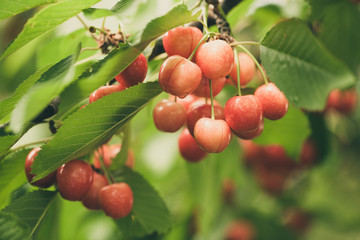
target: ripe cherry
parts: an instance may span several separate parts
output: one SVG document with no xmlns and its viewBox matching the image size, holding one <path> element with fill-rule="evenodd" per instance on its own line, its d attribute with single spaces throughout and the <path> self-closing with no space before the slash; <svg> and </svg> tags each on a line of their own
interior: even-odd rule
<svg viewBox="0 0 360 240">
<path fill-rule="evenodd" d="M 89 103 L 91 103 L 107 95 L 109 95 L 115 92 L 117 92 L 125 90 L 128 87 L 126 86 L 121 84 L 117 84 L 115 85 L 103 86 L 94 91 L 89 97 Z"/>
<path fill-rule="evenodd" d="M 193 94 L 200 97 L 205 97 L 210 98 L 210 90 L 209 79 L 205 77 L 203 77 L 197 89 L 193 91 Z M 213 97 L 214 97 L 220 93 L 220 92 L 223 88 L 226 82 L 226 78 L 219 78 L 221 79 L 212 80 L 212 89 Z"/>
<path fill-rule="evenodd" d="M 121 144 L 115 144 L 109 145 L 105 144 L 101 146 L 94 153 L 93 164 L 95 168 L 100 169 L 101 169 L 101 163 L 99 158 L 101 156 L 104 163 L 105 167 L 110 167 L 114 158 L 115 158 L 120 151 L 121 149 Z M 125 165 L 129 167 L 129 168 L 133 168 L 134 166 L 135 158 L 134 153 L 130 148 L 128 151 L 128 156 Z"/>
<path fill-rule="evenodd" d="M 25 173 L 28 181 L 31 185 L 40 187 L 45 188 L 47 188 L 54 184 L 56 181 L 56 170 L 45 177 L 37 181 L 30 183 L 35 177 L 35 174 L 31 174 L 32 168 L 32 164 L 34 163 L 35 159 L 35 158 L 38 154 L 38 152 L 42 149 L 39 147 L 35 147 L 37 148 L 32 149 L 27 156 L 26 160 L 25 161 Z"/>
<path fill-rule="evenodd" d="M 192 94 L 187 95 L 185 98 L 177 98 L 176 102 L 184 106 L 186 111 L 187 111 L 189 107 L 192 103 L 198 99 L 198 97 Z M 174 101 L 175 101 L 175 96 L 171 95 L 169 96 L 169 100 Z"/>
<path fill-rule="evenodd" d="M 217 120 L 205 117 L 198 120 L 195 125 L 194 130 L 194 135 L 196 140 L 201 147 L 207 152 L 214 153 L 218 153 L 223 151 L 229 145 L 231 138 L 231 131 L 227 123 L 223 120 Z"/>
<path fill-rule="evenodd" d="M 136 85 L 143 82 L 146 76 L 148 67 L 147 61 L 145 56 L 142 52 L 128 67 L 115 77 L 116 81 L 119 82 L 120 85 L 128 87 Z"/>
<path fill-rule="evenodd" d="M 226 104 L 224 108 L 225 119 L 231 129 L 237 134 L 243 132 L 248 132 L 255 131 L 259 127 L 261 122 L 263 119 L 263 110 L 262 105 L 256 96 L 252 95 L 247 95 L 243 96 L 236 96 L 229 99 Z"/>
<path fill-rule="evenodd" d="M 153 112 L 153 117 L 154 123 L 158 130 L 166 132 L 175 132 L 178 130 L 185 124 L 187 115 L 186 116 L 186 111 L 184 106 L 176 102 L 170 101 L 166 99 L 163 99 L 154 107 Z"/>
<path fill-rule="evenodd" d="M 246 131 L 234 132 L 236 136 L 237 136 L 242 139 L 246 139 L 247 140 L 252 139 L 258 136 L 263 132 L 264 127 L 264 123 L 262 120 L 259 125 L 255 130 L 251 131 Z"/>
<path fill-rule="evenodd" d="M 196 64 L 180 56 L 176 55 L 170 57 L 164 61 L 160 69 L 159 74 L 159 83 L 164 91 L 176 96 L 182 98 L 186 97 L 189 93 L 193 92 L 199 85 L 201 81 L 202 77 L 202 73 L 200 68 Z"/>
<path fill-rule="evenodd" d="M 238 55 L 240 68 L 240 85 L 243 86 L 247 85 L 252 79 L 254 77 L 256 70 L 256 66 L 254 62 L 251 57 L 247 54 L 241 51 Z M 230 74 L 230 82 L 236 86 L 237 86 L 237 68 L 235 60 L 234 59 L 234 64 L 232 70 Z"/>
<path fill-rule="evenodd" d="M 263 116 L 271 120 L 277 120 L 283 117 L 286 113 L 288 109 L 288 101 L 283 92 L 280 91 L 274 83 L 268 83 L 270 84 L 259 86 L 261 87 L 257 88 L 254 94 L 259 100 L 262 103 L 263 107 Z"/>
<path fill-rule="evenodd" d="M 265 164 L 271 166 L 280 166 L 293 168 L 296 164 L 294 160 L 292 159 L 287 155 L 283 146 L 275 144 L 271 144 L 273 145 L 268 145 L 264 146 L 264 154 Z"/>
<path fill-rule="evenodd" d="M 262 162 L 264 158 L 264 156 L 263 147 L 258 145 L 252 141 L 251 140 L 247 140 L 239 139 L 239 142 L 242 148 L 243 154 L 243 159 L 246 164 L 257 164 Z"/>
<path fill-rule="evenodd" d="M 249 222 L 241 221 L 234 221 L 227 227 L 224 240 L 254 240 L 255 238 L 255 231 L 253 226 Z"/>
<path fill-rule="evenodd" d="M 202 32 L 198 28 L 194 27 L 178 27 L 169 31 L 164 35 L 163 40 L 163 45 L 165 50 L 169 56 L 178 55 L 183 57 L 188 58 L 194 50 L 198 43 L 199 43 L 203 36 Z"/>
<path fill-rule="evenodd" d="M 95 172 L 94 171 L 93 181 L 89 190 L 86 194 L 84 198 L 81 200 L 83 205 L 89 209 L 96 210 L 101 209 L 100 203 L 99 200 L 99 195 L 100 189 L 101 189 L 107 185 L 108 185 L 108 182 L 105 176 L 99 174 Z"/>
<path fill-rule="evenodd" d="M 116 183 L 103 187 L 100 191 L 99 195 L 99 199 L 101 207 L 107 216 L 113 217 L 111 218 L 116 219 L 122 218 L 130 214 L 133 204 L 133 193 L 131 189 L 128 184 L 121 182 L 123 183 Z"/>
<path fill-rule="evenodd" d="M 190 162 L 197 162 L 203 159 L 207 154 L 206 152 L 202 150 L 187 128 L 184 128 L 179 137 L 178 143 L 179 147 L 180 153 L 184 159 Z"/>
<path fill-rule="evenodd" d="M 90 165 L 86 162 L 76 159 L 62 165 L 57 171 L 57 175 L 56 176 L 58 188 L 60 193 L 63 198 L 72 201 L 77 201 L 82 200 L 89 190 L 92 184 L 93 178 L 93 171 Z"/>
<path fill-rule="evenodd" d="M 215 80 L 227 76 L 231 71 L 233 67 L 234 55 L 231 46 L 226 42 L 222 40 L 216 40 L 214 41 L 208 42 L 201 45 L 198 49 L 196 55 L 196 63 L 200 68 L 205 76 L 210 79 Z"/>
<path fill-rule="evenodd" d="M 342 91 L 338 89 L 334 89 L 330 94 L 327 101 L 327 109 L 334 109 L 341 113 L 346 114 L 351 114 L 355 109 L 357 102 L 357 97 L 358 99 L 357 93 L 355 89 L 351 89 L 343 91 Z"/>
</svg>

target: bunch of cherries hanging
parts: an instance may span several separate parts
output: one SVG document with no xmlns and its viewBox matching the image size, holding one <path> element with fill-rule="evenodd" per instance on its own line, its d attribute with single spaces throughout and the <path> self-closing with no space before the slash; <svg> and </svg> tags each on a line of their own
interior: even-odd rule
<svg viewBox="0 0 360 240">
<path fill-rule="evenodd" d="M 244 48 L 240 46 L 245 52 L 238 53 L 229 43 L 221 39 L 214 34 L 204 34 L 196 27 L 177 27 L 166 33 L 163 38 L 164 49 L 169 56 L 163 63 L 159 72 L 159 83 L 164 91 L 174 96 L 171 100 L 163 99 L 154 107 L 153 114 L 154 123 L 160 131 L 169 132 L 174 132 L 186 125 L 179 138 L 179 147 L 181 155 L 188 161 L 196 162 L 204 158 L 207 153 L 218 153 L 226 149 L 231 139 L 232 133 L 242 139 L 251 139 L 260 135 L 264 129 L 263 117 L 273 120 L 281 119 L 288 111 L 288 101 L 285 96 L 274 83 L 268 83 L 266 78 L 264 78 L 266 84 L 258 87 L 253 95 L 241 95 L 239 86 L 245 86 L 254 76 L 256 69 L 255 65 L 259 66 L 254 57 Z M 229 99 L 223 108 L 218 102 L 213 99 L 223 88 L 226 83 L 237 85 L 239 94 Z M 264 76 L 263 69 L 259 69 Z"/>
</svg>

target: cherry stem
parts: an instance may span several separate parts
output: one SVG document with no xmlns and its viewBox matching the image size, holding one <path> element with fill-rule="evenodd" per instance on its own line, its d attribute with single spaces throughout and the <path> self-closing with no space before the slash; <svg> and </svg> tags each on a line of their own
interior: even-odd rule
<svg viewBox="0 0 360 240">
<path fill-rule="evenodd" d="M 240 64 L 237 50 L 236 49 L 235 47 L 234 49 L 234 54 L 236 66 L 237 72 L 237 84 L 238 92 L 238 96 L 241 96 L 241 92 L 240 77 Z"/>
<path fill-rule="evenodd" d="M 177 96 L 174 97 L 174 102 L 177 102 Z"/>
<path fill-rule="evenodd" d="M 94 34 L 90 32 L 89 28 L 89 27 L 77 14 L 76 16 L 77 18 L 82 24 L 87 31 L 89 31 L 92 37 L 97 41 L 99 40 L 98 37 Z"/>
<path fill-rule="evenodd" d="M 207 34 L 209 31 L 207 23 L 208 13 L 208 8 L 209 8 L 208 4 L 205 4 L 203 7 L 202 11 L 203 13 L 203 20 L 202 24 L 204 25 L 204 29 Z"/>
<path fill-rule="evenodd" d="M 99 50 L 99 47 L 85 47 L 81 49 L 80 52 L 81 53 L 85 51 L 94 50 Z"/>
<path fill-rule="evenodd" d="M 212 83 L 212 81 L 213 80 L 209 79 L 210 94 L 211 104 L 211 119 L 215 120 L 214 110 L 213 99 Z"/>
<path fill-rule="evenodd" d="M 234 42 L 230 43 L 230 46 L 247 45 L 254 45 L 259 46 L 260 44 L 259 42 L 249 41 L 242 41 L 240 42 Z"/>
<path fill-rule="evenodd" d="M 204 35 L 195 48 L 189 57 L 188 60 L 191 61 L 195 54 L 198 48 L 202 43 L 210 34 L 208 33 Z"/>
<path fill-rule="evenodd" d="M 99 159 L 101 166 L 102 169 L 109 183 L 109 184 L 113 184 L 114 182 L 111 176 L 111 174 L 107 168 L 106 167 L 104 163 L 103 159 L 102 155 L 103 157 L 104 152 L 102 147 L 101 146 L 98 150 L 99 154 Z"/>
<path fill-rule="evenodd" d="M 241 45 L 238 45 L 236 46 L 240 48 L 245 52 L 252 58 L 255 63 L 257 67 L 260 71 L 264 80 L 265 83 L 267 86 L 268 82 L 267 78 L 263 69 L 260 65 L 256 58 L 251 54 L 251 52 Z"/>
</svg>

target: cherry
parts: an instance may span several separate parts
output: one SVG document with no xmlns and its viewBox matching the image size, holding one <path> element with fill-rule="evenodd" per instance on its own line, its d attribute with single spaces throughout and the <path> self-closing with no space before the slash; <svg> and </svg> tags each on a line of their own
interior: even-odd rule
<svg viewBox="0 0 360 240">
<path fill-rule="evenodd" d="M 154 107 L 153 112 L 153 117 L 154 123 L 158 130 L 166 132 L 175 132 L 178 130 L 185 124 L 187 115 L 186 116 L 186 111 L 184 106 L 176 102 L 170 101 L 166 99 L 163 99 Z"/>
<path fill-rule="evenodd" d="M 254 228 L 249 222 L 241 221 L 233 221 L 227 228 L 225 234 L 225 240 L 251 240 L 255 239 L 255 235 Z"/>
<path fill-rule="evenodd" d="M 131 189 L 128 184 L 121 182 L 123 183 L 115 183 L 104 187 L 100 190 L 99 195 L 99 199 L 101 207 L 107 216 L 113 217 L 111 218 L 116 219 L 122 218 L 130 214 L 133 204 L 133 193 Z"/>
<path fill-rule="evenodd" d="M 317 153 L 315 143 L 311 140 L 307 139 L 303 144 L 300 154 L 300 164 L 303 166 L 309 166 L 315 163 L 317 157 Z"/>
<path fill-rule="evenodd" d="M 268 83 L 270 84 L 263 85 L 256 89 L 255 93 L 254 93 L 257 98 L 259 99 L 263 106 L 263 116 L 271 120 L 277 120 L 283 117 L 286 113 L 288 109 L 288 101 L 284 94 L 277 87 L 274 83 Z"/>
<path fill-rule="evenodd" d="M 189 107 L 192 103 L 198 99 L 198 97 L 192 94 L 187 95 L 185 98 L 177 98 L 176 102 L 184 106 L 186 111 L 187 111 Z M 171 95 L 169 96 L 169 100 L 174 101 L 175 101 L 175 96 Z"/>
<path fill-rule="evenodd" d="M 240 138 L 245 139 L 247 140 L 252 139 L 260 135 L 261 135 L 262 132 L 264 128 L 264 123 L 262 120 L 259 125 L 255 130 L 251 131 L 238 132 L 234 132 L 236 136 L 238 136 Z"/>
<path fill-rule="evenodd" d="M 121 148 L 121 144 L 117 144 L 109 145 L 103 144 L 105 145 L 100 146 L 97 151 L 94 152 L 93 164 L 95 168 L 100 169 L 101 169 L 101 164 L 99 158 L 101 156 L 104 163 L 105 167 L 110 167 L 112 163 L 112 161 L 117 155 L 120 152 Z M 128 151 L 128 156 L 125 165 L 129 167 L 129 168 L 133 168 L 134 167 L 135 157 L 133 152 L 130 148 Z"/>
<path fill-rule="evenodd" d="M 164 91 L 176 96 L 182 98 L 186 97 L 189 93 L 193 92 L 199 85 L 201 81 L 202 75 L 201 69 L 194 63 L 180 56 L 175 55 L 170 57 L 164 61 L 160 69 L 159 74 L 159 83 Z"/>
<path fill-rule="evenodd" d="M 108 185 L 108 182 L 105 176 L 99 174 L 95 172 L 94 171 L 93 181 L 89 190 L 86 194 L 84 198 L 81 200 L 83 205 L 89 209 L 96 210 L 101 209 L 100 203 L 99 200 L 99 192 L 104 186 Z"/>
<path fill-rule="evenodd" d="M 236 96 L 229 99 L 224 107 L 224 111 L 225 119 L 229 126 L 234 132 L 236 134 L 240 134 L 243 132 L 251 132 L 256 130 L 260 125 L 263 119 L 263 110 L 262 105 L 256 96 L 252 95 L 246 95 L 244 96 Z"/>
<path fill-rule="evenodd" d="M 125 90 L 127 88 L 126 86 L 121 84 L 119 84 L 115 85 L 103 86 L 94 91 L 89 97 L 89 103 L 91 103 L 107 95 L 109 95 L 115 92 L 117 92 Z"/>
<path fill-rule="evenodd" d="M 258 145 L 252 141 L 251 140 L 247 140 L 239 139 L 239 142 L 242 148 L 243 152 L 243 158 L 246 164 L 257 164 L 262 162 L 264 158 L 264 156 L 263 147 Z"/>
<path fill-rule="evenodd" d="M 334 89 L 330 94 L 328 98 L 327 105 L 327 109 L 331 109 L 332 108 L 343 114 L 351 114 L 355 109 L 357 102 L 357 97 L 358 99 L 357 93 L 355 89 L 351 89 L 343 91 L 342 91 L 338 89 Z"/>
<path fill-rule="evenodd" d="M 205 117 L 198 120 L 195 125 L 194 130 L 194 135 L 196 140 L 201 147 L 207 152 L 214 153 L 218 153 L 223 151 L 229 145 L 231 138 L 231 131 L 227 123 L 223 120 L 217 120 Z"/>
<path fill-rule="evenodd" d="M 299 208 L 294 207 L 286 210 L 284 214 L 284 224 L 293 230 L 299 233 L 303 233 L 307 230 L 311 223 L 311 215 Z"/>
<path fill-rule="evenodd" d="M 86 162 L 80 160 L 74 159 L 58 168 L 56 176 L 58 188 L 60 193 L 63 198 L 72 201 L 77 201 L 82 200 L 87 193 L 91 187 L 93 179 L 93 171 L 90 165 Z"/>
<path fill-rule="evenodd" d="M 116 81 L 119 82 L 120 85 L 128 87 L 136 85 L 143 82 L 146 76 L 148 67 L 147 61 L 145 56 L 142 52 L 128 67 L 115 77 Z"/>
<path fill-rule="evenodd" d="M 36 186 L 43 188 L 47 188 L 54 184 L 56 181 L 56 170 L 45 177 L 37 181 L 31 183 L 31 181 L 35 178 L 35 174 L 31 174 L 32 168 L 32 164 L 34 163 L 35 159 L 35 158 L 38 154 L 38 152 L 42 149 L 39 147 L 35 147 L 37 148 L 32 149 L 27 156 L 26 160 L 25 161 L 25 173 L 28 181 L 31 185 Z"/>
<path fill-rule="evenodd" d="M 209 79 L 203 76 L 203 77 L 198 88 L 193 91 L 193 94 L 200 97 L 205 97 L 210 98 L 210 90 Z M 219 78 L 221 79 L 212 80 L 212 89 L 213 97 L 214 97 L 220 93 L 220 92 L 223 88 L 226 82 L 226 78 Z"/>
<path fill-rule="evenodd" d="M 234 202 L 236 191 L 236 186 L 235 182 L 231 179 L 229 178 L 227 178 L 223 180 L 222 185 L 222 196 L 225 203 L 229 205 L 232 205 Z"/>
<path fill-rule="evenodd" d="M 240 85 L 243 86 L 247 85 L 252 79 L 254 77 L 256 70 L 256 66 L 252 58 L 247 54 L 241 51 L 238 55 L 239 62 L 240 68 Z M 235 60 L 234 59 L 234 64 L 231 72 L 229 81 L 236 86 L 237 86 L 237 68 Z"/>
<path fill-rule="evenodd" d="M 198 49 L 196 55 L 196 63 L 200 68 L 205 76 L 213 80 L 221 78 L 227 76 L 231 71 L 233 67 L 234 55 L 231 46 L 226 42 L 222 40 L 216 40 L 214 41 L 208 42 L 201 45 Z"/>
<path fill-rule="evenodd" d="M 283 146 L 275 144 L 271 144 L 273 145 L 268 145 L 264 146 L 265 161 L 265 165 L 266 164 L 270 166 L 282 166 L 295 167 L 296 164 L 294 160 L 292 159 L 287 155 Z"/>
<path fill-rule="evenodd" d="M 209 104 L 204 104 L 204 102 L 202 99 L 199 101 L 193 102 L 189 108 L 189 109 L 187 113 L 187 126 L 192 136 L 193 134 L 194 136 L 194 128 L 196 123 L 200 118 L 205 117 L 210 118 L 211 116 L 211 105 Z M 225 119 L 224 115 L 224 111 L 222 107 L 218 104 L 214 103 L 214 111 L 215 119 Z"/>
<path fill-rule="evenodd" d="M 169 31 L 164 35 L 163 40 L 163 45 L 165 50 L 169 56 L 178 55 L 183 57 L 188 58 L 195 49 L 198 43 L 199 43 L 203 36 L 202 32 L 198 28 L 194 27 L 178 27 Z"/>
<path fill-rule="evenodd" d="M 268 192 L 268 193 L 276 195 L 280 194 L 283 190 L 288 177 L 291 173 L 291 169 L 287 168 L 279 167 L 273 168 L 275 167 L 269 167 L 262 165 L 255 165 L 254 168 L 255 173 L 255 177 L 262 188 Z"/>
<path fill-rule="evenodd" d="M 197 162 L 203 159 L 207 154 L 206 152 L 202 150 L 187 128 L 184 128 L 179 137 L 178 143 L 179 147 L 180 153 L 184 159 L 190 162 Z"/>
</svg>

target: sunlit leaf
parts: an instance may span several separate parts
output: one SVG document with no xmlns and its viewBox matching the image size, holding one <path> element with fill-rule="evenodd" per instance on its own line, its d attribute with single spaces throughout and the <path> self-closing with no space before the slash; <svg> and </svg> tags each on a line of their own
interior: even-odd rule
<svg viewBox="0 0 360 240">
<path fill-rule="evenodd" d="M 56 2 L 56 0 L 34 0 L 30 1 L 16 0 L 2 0 L 0 7 L 0 21 L 25 11 L 41 5 Z"/>
</svg>

